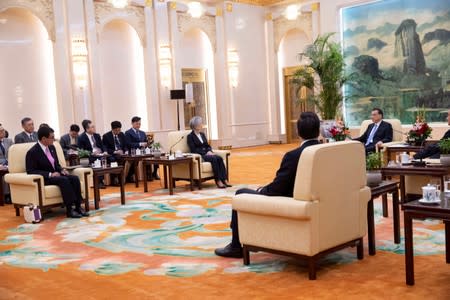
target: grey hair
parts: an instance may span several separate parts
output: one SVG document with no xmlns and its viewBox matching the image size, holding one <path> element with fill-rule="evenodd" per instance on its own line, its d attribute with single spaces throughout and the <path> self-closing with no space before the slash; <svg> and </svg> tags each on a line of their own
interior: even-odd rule
<svg viewBox="0 0 450 300">
<path fill-rule="evenodd" d="M 192 130 L 194 130 L 195 127 L 200 124 L 203 123 L 203 119 L 199 116 L 195 116 L 190 120 L 189 125 Z"/>
</svg>

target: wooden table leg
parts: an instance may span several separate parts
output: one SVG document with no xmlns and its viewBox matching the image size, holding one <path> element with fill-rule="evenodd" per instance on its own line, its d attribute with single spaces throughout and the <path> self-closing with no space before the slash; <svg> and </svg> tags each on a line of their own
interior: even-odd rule
<svg viewBox="0 0 450 300">
<path fill-rule="evenodd" d="M 393 206 L 393 221 L 394 239 L 394 243 L 399 244 L 400 242 L 400 227 L 399 198 L 398 190 L 396 189 L 392 194 L 393 202 L 392 200 Z"/>
<path fill-rule="evenodd" d="M 191 159 L 189 162 L 190 178 L 190 190 L 193 191 L 193 184 L 194 186 L 193 181 L 193 162 Z"/>
<path fill-rule="evenodd" d="M 3 187 L 4 180 L 4 176 L 2 176 L 4 175 L 0 176 L 0 206 L 4 206 L 5 202 L 4 199 L 4 185 Z"/>
<path fill-rule="evenodd" d="M 121 200 L 121 204 L 124 205 L 125 205 L 125 188 L 124 171 L 123 168 L 120 174 L 121 181 L 120 182 L 120 186 Z"/>
<path fill-rule="evenodd" d="M 383 217 L 387 218 L 388 216 L 388 207 L 387 194 L 383 194 L 382 197 L 382 205 Z"/>
<path fill-rule="evenodd" d="M 450 220 L 444 220 L 445 228 L 445 234 L 446 252 L 446 263 L 449 264 L 450 262 Z"/>
<path fill-rule="evenodd" d="M 400 203 L 404 203 L 406 202 L 406 198 L 405 183 L 405 177 L 404 175 L 400 175 Z"/>
<path fill-rule="evenodd" d="M 167 189 L 168 189 L 168 185 L 167 170 L 167 166 L 165 165 L 163 165 L 164 181 L 164 188 Z"/>
<path fill-rule="evenodd" d="M 134 160 L 135 182 L 135 187 L 138 188 L 139 186 L 139 172 L 138 168 L 139 162 L 138 160 Z"/>
<path fill-rule="evenodd" d="M 172 166 L 171 164 L 168 166 L 169 170 L 169 179 L 168 177 L 169 184 L 168 182 L 169 186 L 169 194 L 172 195 L 173 195 L 173 179 Z"/>
<path fill-rule="evenodd" d="M 147 179 L 147 163 L 144 159 L 142 162 L 143 166 L 144 180 L 143 179 L 144 188 L 144 192 L 148 192 Z"/>
<path fill-rule="evenodd" d="M 404 223 L 405 245 L 405 261 L 406 283 L 408 285 L 414 285 L 414 260 L 413 245 L 412 218 L 406 210 L 404 213 Z"/>
<path fill-rule="evenodd" d="M 374 211 L 374 207 L 373 198 L 370 198 L 372 199 L 368 202 L 367 213 L 368 234 L 368 241 L 369 255 L 374 255 L 376 254 L 375 241 L 375 230 Z"/>
<path fill-rule="evenodd" d="M 99 189 L 99 177 L 96 175 L 93 176 L 94 182 L 94 187 L 93 185 L 94 191 L 94 203 L 95 209 L 99 209 L 100 194 Z"/>
</svg>

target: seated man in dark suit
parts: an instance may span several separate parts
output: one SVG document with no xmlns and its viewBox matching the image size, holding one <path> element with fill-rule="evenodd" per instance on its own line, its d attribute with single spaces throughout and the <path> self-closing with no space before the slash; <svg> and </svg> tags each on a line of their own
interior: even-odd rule
<svg viewBox="0 0 450 300">
<path fill-rule="evenodd" d="M 391 124 L 387 122 L 383 121 L 383 111 L 378 108 L 373 108 L 371 114 L 371 118 L 373 123 L 369 125 L 367 129 L 361 137 L 353 139 L 359 141 L 365 145 L 366 154 L 373 152 L 375 152 L 377 147 L 381 147 L 383 143 L 392 142 L 393 134 L 393 129 Z"/>
<path fill-rule="evenodd" d="M 44 176 L 44 185 L 56 185 L 60 188 L 63 200 L 66 207 L 68 217 L 73 218 L 78 218 L 89 215 L 83 211 L 81 207 L 82 200 L 80 182 L 77 176 L 70 175 L 66 170 L 62 168 L 59 162 L 55 147 L 53 146 L 54 138 L 54 131 L 49 127 L 41 127 L 38 131 L 38 137 L 39 141 L 26 153 L 26 169 L 28 174 L 34 174 Z M 72 209 L 74 205 L 76 209 Z"/>
<path fill-rule="evenodd" d="M 414 157 L 415 159 L 432 158 L 439 158 L 440 156 L 440 150 L 439 145 L 440 144 L 436 143 L 430 145 L 426 147 L 421 151 L 415 154 Z M 441 140 L 450 138 L 450 128 L 444 135 Z M 449 127 L 450 125 L 450 110 L 449 108 L 447 119 Z"/>
<path fill-rule="evenodd" d="M 37 134 L 34 130 L 34 123 L 32 119 L 28 117 L 26 117 L 21 120 L 21 124 L 24 131 L 20 133 L 15 136 L 14 141 L 15 144 L 22 143 L 37 142 L 38 138 L 37 139 Z"/>
<path fill-rule="evenodd" d="M 91 154 L 89 158 L 90 163 L 92 163 L 101 155 L 105 153 L 101 137 L 97 132 L 96 134 L 95 126 L 91 120 L 86 119 L 82 121 L 82 124 L 84 131 L 78 138 L 78 148 L 80 149 L 89 151 Z M 104 182 L 102 177 L 99 177 L 100 181 L 99 188 L 105 188 Z"/>
<path fill-rule="evenodd" d="M 285 154 L 283 158 L 279 169 L 273 181 L 269 184 L 256 190 L 246 189 L 241 189 L 236 192 L 236 194 L 248 193 L 265 195 L 270 196 L 281 196 L 292 197 L 293 193 L 298 164 L 302 151 L 307 147 L 317 145 L 320 129 L 320 121 L 317 115 L 312 112 L 302 112 L 297 122 L 297 128 L 301 143 L 299 147 Z M 243 254 L 241 244 L 239 239 L 238 222 L 237 212 L 233 210 L 230 226 L 232 230 L 232 242 L 225 247 L 215 250 L 215 254 L 219 256 L 228 257 L 241 258 Z"/>
<path fill-rule="evenodd" d="M 60 144 L 63 150 L 64 154 L 66 158 L 66 160 L 71 149 L 72 150 L 76 150 L 78 146 L 78 139 L 80 128 L 77 124 L 72 124 L 70 127 L 69 133 L 66 134 L 60 137 Z"/>
<path fill-rule="evenodd" d="M 140 129 L 141 125 L 141 117 L 135 116 L 131 119 L 132 127 L 125 132 L 126 142 L 130 150 L 139 148 L 148 147 L 148 139 L 146 133 Z M 150 176 L 158 181 L 160 178 L 158 174 L 158 165 L 155 165 L 153 172 Z M 131 167 L 129 173 L 130 175 L 134 173 L 133 167 Z M 129 175 L 127 177 L 127 181 L 132 181 Z"/>
<path fill-rule="evenodd" d="M 121 126 L 122 128 L 121 122 L 117 121 L 113 121 L 111 124 L 111 128 L 112 130 L 104 134 L 102 138 L 102 141 L 104 149 L 110 156 L 108 161 L 120 161 L 122 156 L 124 152 L 127 147 L 125 140 L 125 135 L 121 131 Z M 118 179 L 116 175 L 111 175 L 114 185 L 118 185 Z"/>
<path fill-rule="evenodd" d="M 8 169 L 8 156 L 9 148 L 13 145 L 13 141 L 10 139 L 6 137 L 6 131 L 0 123 L 0 169 Z M 2 178 L 2 181 L 0 182 L 3 186 L 4 202 L 8 204 L 11 204 L 11 200 L 9 186 Z"/>
</svg>

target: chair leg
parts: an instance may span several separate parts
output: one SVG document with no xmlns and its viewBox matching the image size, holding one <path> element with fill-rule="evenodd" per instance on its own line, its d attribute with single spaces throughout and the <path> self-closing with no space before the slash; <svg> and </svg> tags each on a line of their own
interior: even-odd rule
<svg viewBox="0 0 450 300">
<path fill-rule="evenodd" d="M 364 249 L 363 240 L 362 238 L 358 240 L 357 245 L 357 257 L 360 261 L 361 260 L 364 258 Z"/>
<path fill-rule="evenodd" d="M 245 266 L 246 264 L 246 266 L 250 264 L 250 254 L 247 246 L 245 244 L 243 247 L 243 262 Z"/>
<path fill-rule="evenodd" d="M 316 261 L 314 257 L 310 257 L 308 260 L 308 266 L 309 276 L 309 280 L 316 280 Z"/>
<path fill-rule="evenodd" d="M 202 188 L 202 184 L 201 180 L 197 180 L 198 189 L 201 190 Z"/>
<path fill-rule="evenodd" d="M 14 208 L 15 208 L 15 212 L 16 216 L 20 216 L 20 210 L 19 206 L 15 205 Z"/>
<path fill-rule="evenodd" d="M 388 205 L 387 194 L 383 194 L 382 197 L 382 205 L 383 217 L 388 217 Z"/>
</svg>

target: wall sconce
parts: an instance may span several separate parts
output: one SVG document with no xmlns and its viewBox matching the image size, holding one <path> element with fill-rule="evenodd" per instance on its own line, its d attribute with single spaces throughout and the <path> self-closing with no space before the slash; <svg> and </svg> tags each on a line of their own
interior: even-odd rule
<svg viewBox="0 0 450 300">
<path fill-rule="evenodd" d="M 285 15 L 286 19 L 291 20 L 296 20 L 299 14 L 301 6 L 293 4 L 288 6 L 287 7 L 285 11 Z"/>
<path fill-rule="evenodd" d="M 200 2 L 189 2 L 188 5 L 188 12 L 191 16 L 193 18 L 199 18 L 203 15 L 204 11 L 204 9 Z"/>
<path fill-rule="evenodd" d="M 228 50 L 228 68 L 230 84 L 233 88 L 237 87 L 238 83 L 239 75 L 239 58 L 237 50 Z"/>
<path fill-rule="evenodd" d="M 117 8 L 122 9 L 126 7 L 129 3 L 128 2 L 130 1 L 126 0 L 110 0 L 108 1 L 113 7 Z"/>
<path fill-rule="evenodd" d="M 87 86 L 88 76 L 87 50 L 86 43 L 84 39 L 80 38 L 73 38 L 72 41 L 72 52 L 73 72 L 75 83 L 77 87 L 83 88 Z"/>
<path fill-rule="evenodd" d="M 159 51 L 159 57 L 160 73 L 160 77 L 161 83 L 164 87 L 169 88 L 171 85 L 171 63 L 172 59 L 171 50 L 169 45 L 161 45 Z"/>
</svg>

